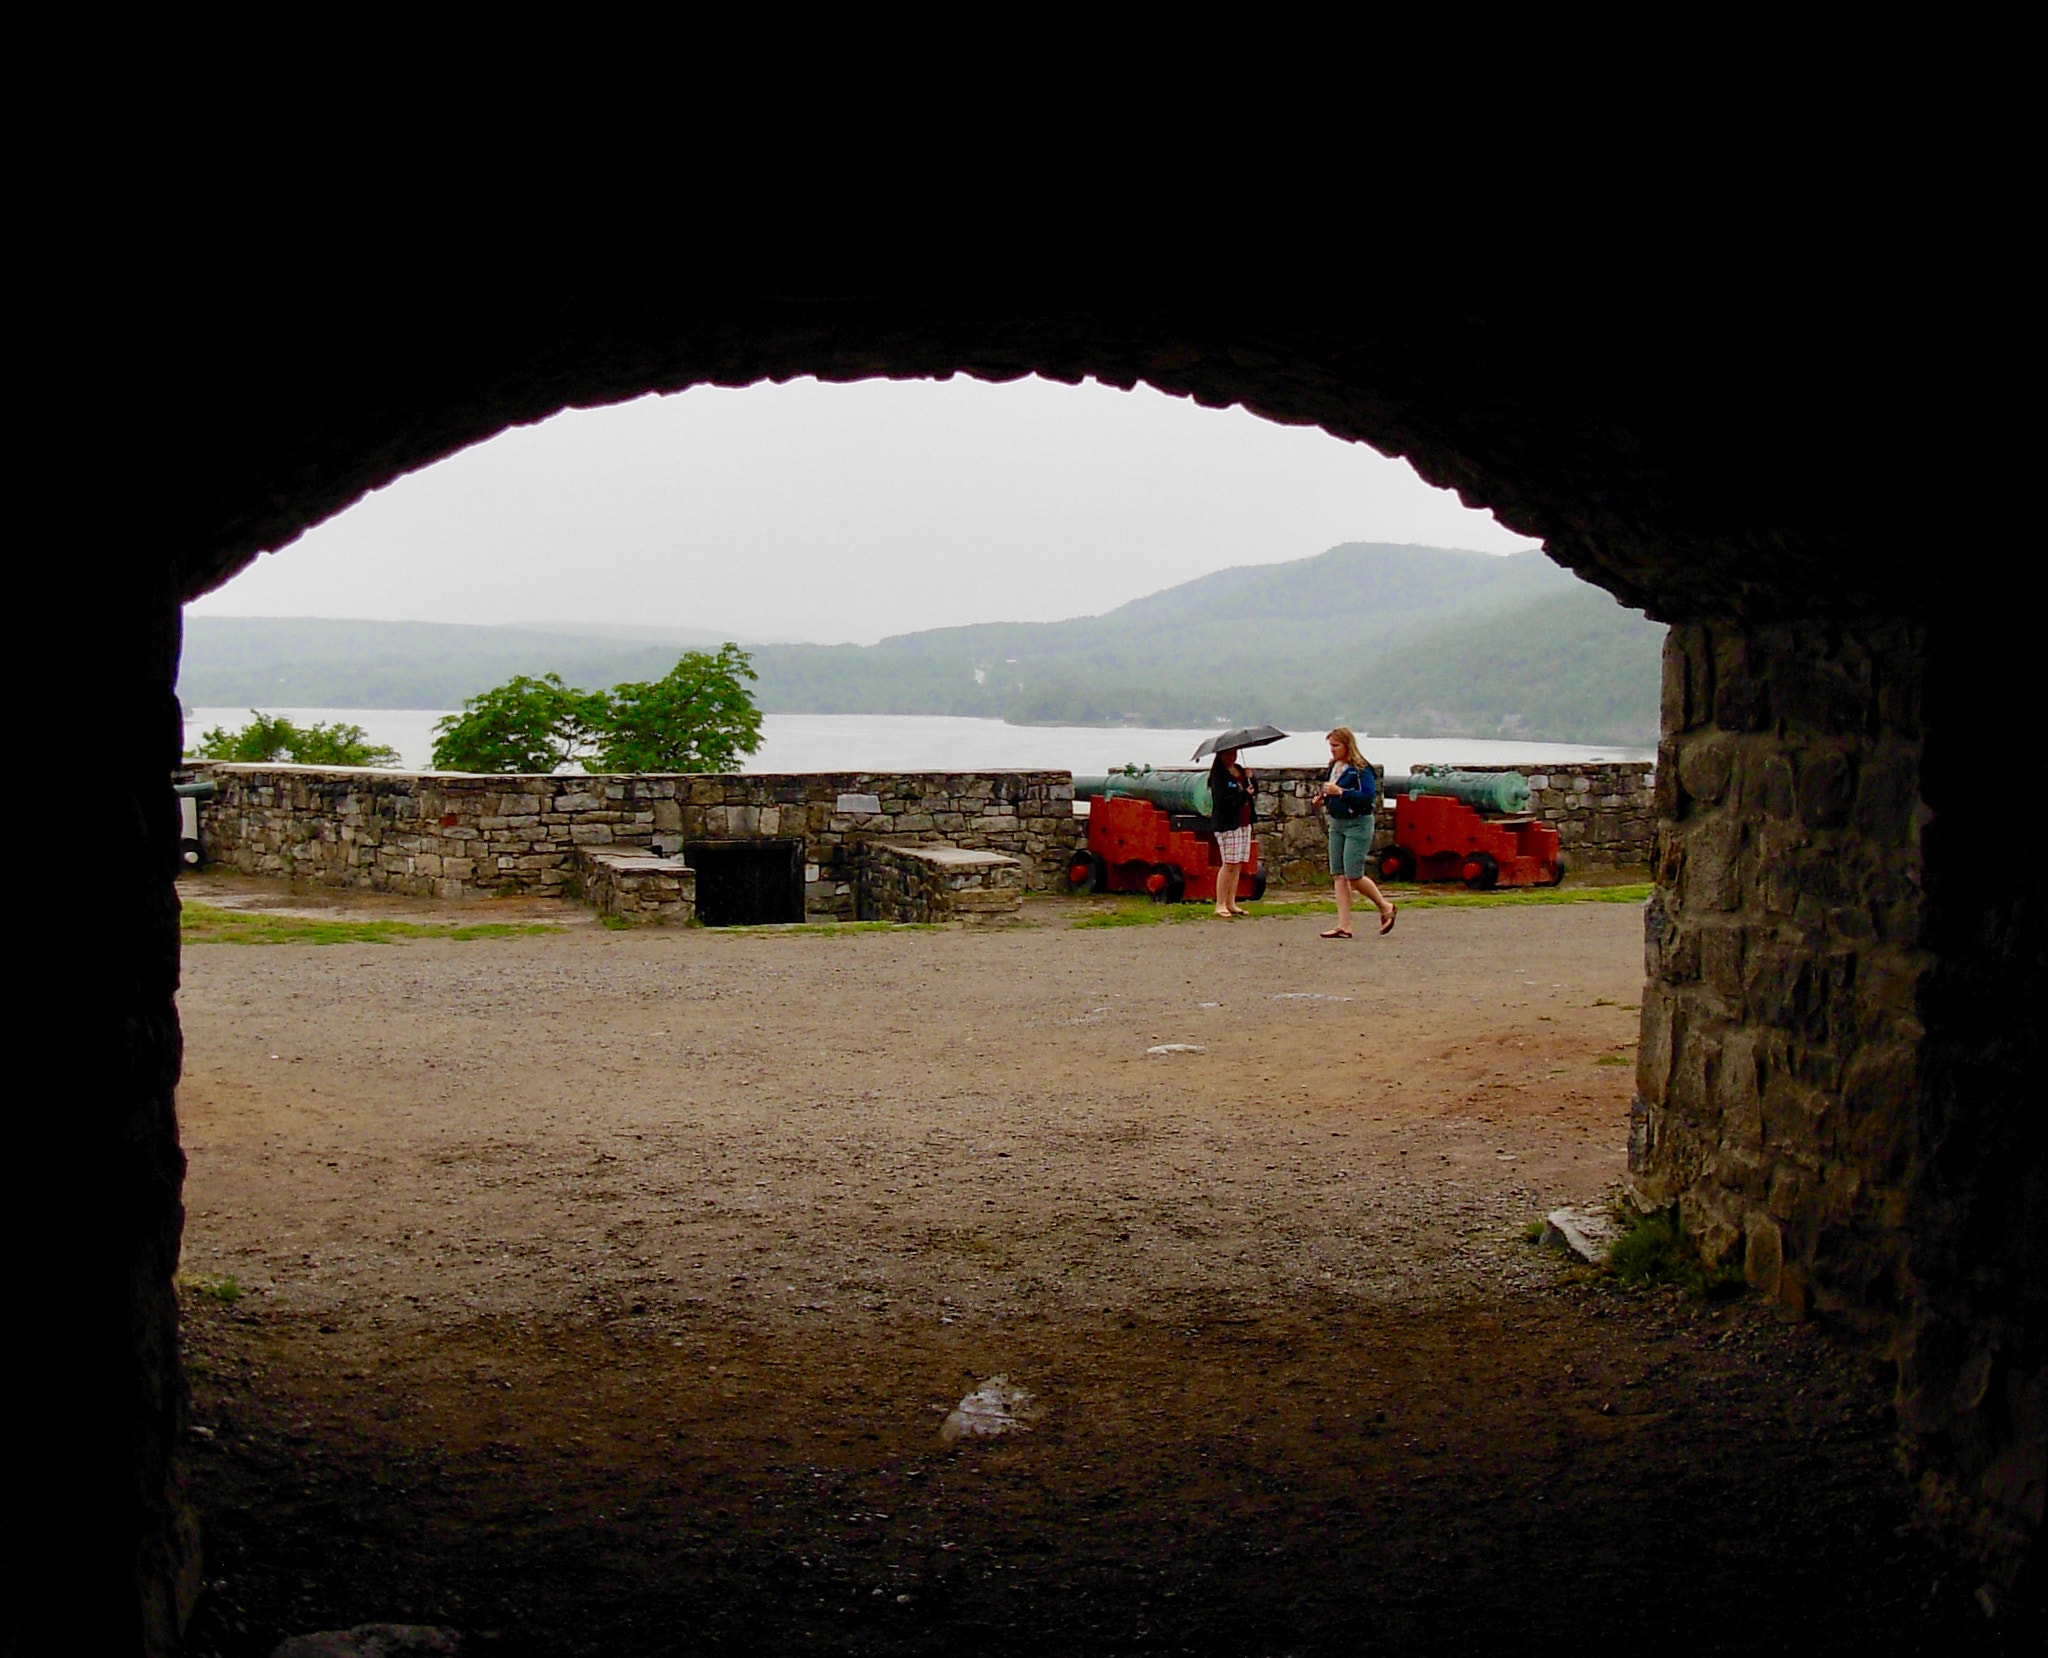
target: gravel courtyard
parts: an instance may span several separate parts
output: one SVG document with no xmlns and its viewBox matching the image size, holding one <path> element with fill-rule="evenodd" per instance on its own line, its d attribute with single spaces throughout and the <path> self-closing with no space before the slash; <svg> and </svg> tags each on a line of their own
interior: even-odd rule
<svg viewBox="0 0 2048 1658">
<path fill-rule="evenodd" d="M 1004 931 L 610 932 L 537 902 L 491 915 L 568 923 L 548 934 L 279 947 L 192 944 L 185 953 L 186 1313 L 194 1402 L 188 1481 L 209 1551 L 194 1651 L 265 1654 L 284 1634 L 381 1618 L 462 1627 L 481 1651 L 512 1653 L 1537 1651 L 1616 1634 L 1702 1652 L 2000 1650 L 1964 1582 L 1908 1532 L 1881 1384 L 1816 1335 L 1748 1306 L 1618 1289 L 1524 1239 L 1532 1216 L 1608 1194 L 1621 1173 L 1642 965 L 1637 903 L 1406 909 L 1391 937 L 1323 942 L 1324 916 L 1097 927 L 1101 905 L 1044 899 Z M 1028 1432 L 949 1442 L 940 1428 L 965 1393 L 998 1374 L 1034 1396 Z M 313 912 L 325 901 L 199 881 L 187 900 Z M 447 920 L 416 904 L 355 900 L 345 914 Z"/>
</svg>

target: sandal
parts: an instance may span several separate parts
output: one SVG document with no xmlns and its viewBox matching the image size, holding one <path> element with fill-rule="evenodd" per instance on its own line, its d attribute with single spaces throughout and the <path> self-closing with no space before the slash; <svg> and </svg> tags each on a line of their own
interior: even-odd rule
<svg viewBox="0 0 2048 1658">
<path fill-rule="evenodd" d="M 1378 931 L 1382 937 L 1393 930 L 1398 913 L 1398 906 L 1390 906 L 1389 912 L 1382 921 Z"/>
<path fill-rule="evenodd" d="M 1320 936 L 1327 939 L 1333 939 L 1337 938 L 1350 939 L 1355 935 L 1348 929 L 1338 928 L 1322 932 Z"/>
</svg>

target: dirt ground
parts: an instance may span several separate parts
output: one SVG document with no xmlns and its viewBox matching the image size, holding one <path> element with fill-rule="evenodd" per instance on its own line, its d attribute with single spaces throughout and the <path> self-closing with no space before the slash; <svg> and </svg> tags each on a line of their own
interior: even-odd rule
<svg viewBox="0 0 2048 1658">
<path fill-rule="evenodd" d="M 1410 910 L 1389 937 L 1322 942 L 1323 916 L 1103 929 L 1072 926 L 1086 904 L 1041 900 L 1008 930 L 609 932 L 535 900 L 490 916 L 572 922 L 551 935 L 308 946 L 192 945 L 185 954 L 186 1336 L 194 1399 L 187 1476 L 208 1549 L 194 1654 L 265 1654 L 285 1634 L 376 1619 L 452 1624 L 502 1654 L 1547 1651 L 1633 1637 L 1682 1653 L 2015 1651 L 2012 1622 L 1986 1619 L 1969 1577 L 1912 1534 L 1881 1377 L 1750 1305 L 1617 1289 L 1525 1241 L 1526 1222 L 1560 1203 L 1599 1201 L 1621 1174 L 1642 962 L 1638 905 Z M 1036 1396 L 1029 1432 L 948 1443 L 940 1425 L 966 1392 L 997 1374 Z M 187 898 L 316 914 L 330 901 L 201 880 Z M 443 920 L 423 905 L 367 900 L 346 913 Z"/>
</svg>

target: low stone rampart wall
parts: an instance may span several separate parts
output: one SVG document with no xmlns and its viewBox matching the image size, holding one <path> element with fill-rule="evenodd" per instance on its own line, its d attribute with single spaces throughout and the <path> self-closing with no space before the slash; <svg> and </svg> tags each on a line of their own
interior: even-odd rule
<svg viewBox="0 0 2048 1658">
<path fill-rule="evenodd" d="M 217 783 L 217 795 L 201 805 L 201 832 L 209 858 L 236 870 L 304 882 L 448 898 L 577 887 L 577 848 L 614 846 L 673 852 L 694 841 L 796 840 L 804 844 L 806 914 L 851 919 L 858 908 L 851 848 L 877 840 L 1002 852 L 1021 861 L 1026 891 L 1062 890 L 1066 857 L 1086 836 L 1072 814 L 1072 779 L 1068 772 L 485 776 L 311 767 L 202 764 L 192 769 Z M 1569 865 L 1582 870 L 1647 866 L 1651 858 L 1653 766 L 1646 763 L 1599 763 L 1551 773 L 1530 769 L 1534 812 L 1557 827 Z M 1255 768 L 1263 862 L 1274 878 L 1288 885 L 1319 884 L 1325 877 L 1325 821 L 1312 807 L 1326 772 L 1316 767 Z M 1381 811 L 1379 842 L 1391 837 L 1392 812 Z"/>
<path fill-rule="evenodd" d="M 985 849 L 1018 858 L 1029 890 L 1046 890 L 1064 884 L 1064 859 L 1078 839 L 1069 772 L 486 776 L 312 767 L 205 764 L 191 768 L 216 782 L 217 794 L 201 806 L 201 833 L 209 858 L 235 870 L 311 883 L 454 899 L 508 892 L 551 892 L 578 885 L 575 851 L 584 845 L 674 849 L 689 841 L 784 839 L 803 842 L 807 914 L 851 919 L 856 909 L 850 848 L 873 839 Z"/>
<path fill-rule="evenodd" d="M 961 922 L 979 926 L 1014 918 L 1020 914 L 1025 870 L 1020 860 L 1000 854 L 959 848 L 870 842 L 859 848 L 856 858 L 859 919 L 915 923 Z"/>
</svg>

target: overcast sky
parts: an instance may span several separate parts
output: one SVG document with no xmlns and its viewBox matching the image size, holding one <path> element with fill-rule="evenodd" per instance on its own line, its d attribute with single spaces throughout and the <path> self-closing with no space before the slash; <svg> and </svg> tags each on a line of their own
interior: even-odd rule
<svg viewBox="0 0 2048 1658">
<path fill-rule="evenodd" d="M 1097 612 L 1220 568 L 1306 558 L 1342 541 L 1410 542 L 1508 553 L 1533 545 L 1369 448 L 1149 391 L 958 380 L 708 388 L 560 417 L 502 435 L 387 487 L 194 603 L 194 613 L 472 622 L 579 622 L 708 628 L 751 640 L 872 641 L 888 634 L 978 621 L 1047 620 Z"/>
</svg>

